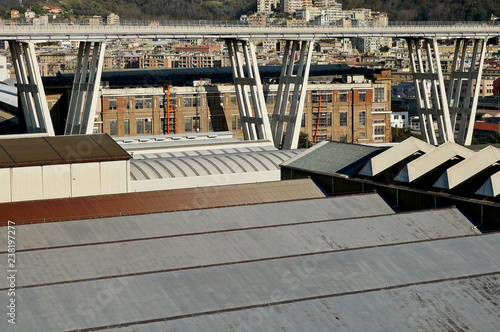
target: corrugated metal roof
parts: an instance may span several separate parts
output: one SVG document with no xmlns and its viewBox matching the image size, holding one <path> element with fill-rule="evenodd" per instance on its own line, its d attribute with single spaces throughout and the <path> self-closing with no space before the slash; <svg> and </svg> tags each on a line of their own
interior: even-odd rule
<svg viewBox="0 0 500 332">
<path fill-rule="evenodd" d="M 8 167 L 31 166 L 54 164 L 76 163 L 102 161 L 126 160 L 132 157 L 106 134 L 98 134 L 96 135 L 58 136 L 54 137 L 37 137 L 0 139 L 0 167 Z"/>
<path fill-rule="evenodd" d="M 339 251 L 350 249 L 426 240 L 447 237 L 475 235 L 471 228 L 472 224 L 456 209 L 441 210 L 387 215 L 380 217 L 372 217 L 331 221 L 311 221 L 306 223 L 277 225 L 271 216 L 266 218 L 268 225 L 260 227 L 233 229 L 224 231 L 204 233 L 191 233 L 186 235 L 173 237 L 169 236 L 131 241 L 89 245 L 23 252 L 17 251 L 18 262 L 16 266 L 21 271 L 26 271 L 36 265 L 36 273 L 24 273 L 19 275 L 16 281 L 17 287 L 135 274 L 197 267 L 294 256 L 316 252 Z M 0 289 L 8 288 L 9 281 L 4 277 L 0 282 Z M 31 232 L 37 232 L 38 225 L 31 225 Z M 295 202 L 288 202 L 285 207 L 292 209 Z M 81 230 L 77 227 L 73 236 L 77 237 Z M 7 260 L 7 253 L 0 255 L 0 259 Z M 259 209 L 258 205 L 252 207 L 253 211 Z M 185 223 L 189 229 L 189 220 L 185 220 Z M 225 221 L 213 220 L 217 224 Z"/>
<path fill-rule="evenodd" d="M 326 298 L 340 298 L 357 294 L 360 300 L 356 306 L 341 308 L 331 307 L 333 311 L 342 310 L 358 317 L 359 325 L 371 330 L 359 318 L 367 314 L 359 311 L 359 306 L 366 295 L 373 296 L 385 292 L 424 285 L 485 276 L 500 273 L 500 261 L 497 254 L 500 249 L 500 233 L 406 244 L 372 247 L 337 252 L 198 268 L 69 283 L 16 289 L 17 316 L 24 318 L 8 329 L 16 331 L 42 331 L 116 328 L 122 326 L 151 323 L 225 312 L 235 312 L 253 308 L 267 309 L 269 305 L 308 301 Z M 481 283 L 467 289 L 467 293 L 480 302 L 466 302 L 474 306 L 472 310 L 462 307 L 461 311 L 468 319 L 478 320 L 474 313 L 484 311 L 488 318 L 480 327 L 500 326 L 500 318 L 492 303 L 500 301 L 499 282 L 490 278 L 491 284 Z M 402 308 L 405 318 L 414 313 L 412 306 L 407 307 L 407 303 L 418 301 L 422 309 L 428 308 L 425 298 L 417 292 L 410 292 L 411 300 L 404 297 L 393 297 L 389 305 Z M 318 330 L 316 321 L 314 316 L 307 319 L 313 331 Z M 392 311 L 386 308 L 386 314 L 378 319 L 391 321 Z M 9 303 L 7 292 L 0 292 L 0 302 Z M 239 328 L 237 326 L 222 327 L 218 330 Z M 3 320 L 0 324 L 7 326 L 7 320 Z M 430 324 L 438 324 L 434 319 Z"/>
<path fill-rule="evenodd" d="M 281 164 L 282 167 L 314 172 L 331 175 L 338 175 L 340 174 L 350 176 L 357 173 L 358 170 L 365 165 L 368 160 L 385 150 L 384 148 L 373 147 L 364 145 L 325 141 L 307 150 L 301 154 Z"/>
<path fill-rule="evenodd" d="M 325 197 L 320 189 L 310 179 L 246 184 L 230 186 L 220 186 L 134 193 L 46 200 L 6 203 L 0 204 L 0 225 L 5 225 L 9 219 L 19 223 L 35 223 L 47 221 L 77 220 L 125 215 L 134 215 L 183 210 L 187 210 L 260 203 L 292 200 L 299 199 Z"/>
<path fill-rule="evenodd" d="M 182 177 L 205 176 L 226 174 L 256 172 L 274 170 L 279 170 L 279 164 L 299 154 L 302 150 L 277 151 L 269 151 L 247 152 L 225 149 L 219 152 L 214 151 L 214 154 L 202 156 L 191 156 L 163 158 L 151 158 L 131 161 L 131 180 L 151 180 Z"/>
<path fill-rule="evenodd" d="M 366 194 L 316 198 L 283 202 L 265 203 L 254 205 L 245 205 L 199 210 L 192 210 L 134 216 L 124 216 L 101 219 L 70 221 L 58 223 L 44 223 L 33 225 L 18 225 L 17 229 L 22 236 L 16 240 L 16 249 L 18 250 L 98 243 L 160 237 L 167 237 L 208 232 L 215 232 L 247 228 L 289 224 L 312 221 L 338 219 L 378 215 L 387 215 L 395 212 L 377 193 Z M 0 236 L 7 236 L 7 228 L 0 228 Z M 5 250 L 0 243 L 0 252 Z"/>
<path fill-rule="evenodd" d="M 500 331 L 500 321 L 497 314 L 498 310 L 500 279 L 499 275 L 493 275 L 394 288 L 356 294 L 349 294 L 273 305 L 267 304 L 251 308 L 244 308 L 240 310 L 212 312 L 205 315 L 193 315 L 179 319 L 161 320 L 154 322 L 105 329 L 110 332 L 183 331 L 219 331 L 223 332 L 238 331 L 330 331 L 341 332 L 366 331 Z"/>
</svg>

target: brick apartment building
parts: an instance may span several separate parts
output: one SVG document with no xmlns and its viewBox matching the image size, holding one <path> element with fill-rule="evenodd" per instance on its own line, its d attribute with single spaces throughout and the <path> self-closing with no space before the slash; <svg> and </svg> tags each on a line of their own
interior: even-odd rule
<svg viewBox="0 0 500 332">
<path fill-rule="evenodd" d="M 96 124 L 95 131 L 108 133 L 112 136 L 127 136 L 219 131 L 230 130 L 239 138 L 243 138 L 234 85 L 203 85 L 201 86 L 162 88 L 129 88 L 125 89 L 103 88 L 101 94 L 101 106 Z M 304 115 L 302 119 L 301 131 L 307 132 L 313 142 L 328 140 L 359 143 L 374 142 L 391 142 L 390 119 L 390 84 L 383 83 L 361 83 L 309 84 L 305 102 Z M 270 115 L 273 111 L 278 85 L 264 85 L 265 100 Z"/>
</svg>

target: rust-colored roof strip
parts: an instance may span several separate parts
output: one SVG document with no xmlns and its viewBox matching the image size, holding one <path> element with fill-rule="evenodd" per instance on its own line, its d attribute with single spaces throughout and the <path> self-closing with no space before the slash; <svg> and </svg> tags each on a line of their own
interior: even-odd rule
<svg viewBox="0 0 500 332">
<path fill-rule="evenodd" d="M 0 204 L 0 226 L 6 226 L 8 219 L 20 224 L 88 219 L 128 215 L 135 215 L 166 212 L 252 204 L 324 197 L 320 189 L 309 179 L 296 180 L 208 187 L 170 190 L 94 196 L 7 203 Z"/>
</svg>

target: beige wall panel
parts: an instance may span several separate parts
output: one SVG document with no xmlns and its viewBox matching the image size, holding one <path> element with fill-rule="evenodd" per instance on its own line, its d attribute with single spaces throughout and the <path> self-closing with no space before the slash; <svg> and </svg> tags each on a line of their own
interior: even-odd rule
<svg viewBox="0 0 500 332">
<path fill-rule="evenodd" d="M 110 162 L 101 162 L 101 194 L 123 193 L 127 192 L 127 161 L 112 161 Z"/>
<path fill-rule="evenodd" d="M 5 202 L 10 202 L 11 200 L 11 168 L 0 168 L 0 203 Z"/>
<path fill-rule="evenodd" d="M 12 201 L 23 201 L 28 200 L 43 199 L 42 182 L 42 166 L 34 166 L 32 167 L 21 167 L 13 168 L 12 177 Z"/>
<path fill-rule="evenodd" d="M 82 163 L 80 164 L 71 164 L 72 184 L 72 196 L 75 197 L 81 196 L 100 195 L 100 178 L 99 163 Z"/>
<path fill-rule="evenodd" d="M 45 199 L 71 197 L 71 175 L 70 170 L 71 166 L 68 164 L 64 165 L 48 165 L 42 167 L 43 179 L 43 196 Z"/>
<path fill-rule="evenodd" d="M 170 179 L 152 180 L 130 181 L 129 192 L 137 192 L 157 190 L 164 190 L 188 188 L 238 184 L 262 182 L 273 181 L 279 181 L 281 176 L 280 174 L 280 170 L 273 170 L 271 171 L 252 172 L 246 173 L 224 174 L 207 176 L 172 178 Z"/>
</svg>

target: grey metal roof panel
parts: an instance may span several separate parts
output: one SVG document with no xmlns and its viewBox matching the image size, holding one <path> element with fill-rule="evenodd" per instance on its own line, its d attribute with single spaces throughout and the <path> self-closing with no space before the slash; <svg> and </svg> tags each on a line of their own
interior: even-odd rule
<svg viewBox="0 0 500 332">
<path fill-rule="evenodd" d="M 451 239 L 361 249 L 239 264 L 234 264 L 106 279 L 16 289 L 17 316 L 24 318 L 12 327 L 5 319 L 0 322 L 2 328 L 14 331 L 30 331 L 34 330 L 51 331 L 65 329 L 104 328 L 140 322 L 195 316 L 205 313 L 240 309 L 251 306 L 263 306 L 274 302 L 278 293 L 280 301 L 298 301 L 323 297 L 341 296 L 351 293 L 363 293 L 378 290 L 451 280 L 471 276 L 476 277 L 500 272 L 500 261 L 497 254 L 500 249 L 500 233 Z M 97 307 L 92 307 L 92 319 L 86 319 L 81 303 L 99 303 Z M 0 302 L 9 303 L 7 292 L 0 292 Z"/>
<path fill-rule="evenodd" d="M 118 275 L 182 269 L 196 267 L 307 254 L 317 252 L 333 251 L 417 241 L 456 236 L 475 235 L 471 228 L 472 224 L 456 209 L 441 210 L 332 221 L 310 222 L 302 224 L 281 225 L 270 227 L 245 229 L 171 237 L 154 238 L 154 239 L 81 246 L 22 252 L 17 252 L 18 262 L 16 266 L 20 270 L 26 271 L 36 266 L 36 273 L 19 274 L 16 283 L 18 287 L 114 276 Z M 0 280 L 0 289 L 8 287 L 9 281 L 5 278 Z M 267 218 L 268 226 L 272 226 L 275 220 Z M 7 260 L 7 254 L 0 254 L 0 259 Z"/>
<path fill-rule="evenodd" d="M 485 292 L 484 289 L 500 289 L 500 276 L 492 275 L 457 280 L 453 280 L 354 294 L 272 305 L 264 305 L 253 308 L 213 313 L 205 315 L 198 315 L 176 319 L 113 328 L 105 331 L 114 332 L 178 331 L 249 331 L 263 329 L 267 331 L 334 331 L 338 332 L 365 331 L 456 331 L 460 330 L 481 331 L 500 331 L 500 316 L 498 312 L 499 292 Z"/>
<path fill-rule="evenodd" d="M 385 148 L 374 147 L 362 145 L 336 142 L 325 142 L 307 150 L 296 157 L 288 161 L 281 164 L 282 167 L 320 173 L 320 174 L 337 175 L 343 174 L 349 176 L 356 174 L 365 164 L 369 159 L 385 150 Z"/>
<path fill-rule="evenodd" d="M 45 223 L 29 225 L 16 225 L 19 235 L 15 242 L 17 250 L 44 248 L 73 245 L 99 243 L 145 238 L 175 236 L 179 235 L 266 226 L 271 222 L 275 225 L 322 220 L 327 220 L 378 215 L 385 215 L 394 213 L 390 206 L 376 193 L 369 194 L 341 196 L 297 201 L 281 202 L 213 208 L 209 209 L 159 213 L 144 215 L 115 217 L 102 219 L 76 220 L 57 223 Z M 299 180 L 303 191 L 307 189 L 306 184 L 311 180 Z M 193 200 L 197 198 L 202 202 L 209 199 L 199 194 L 192 197 Z M 7 235 L 7 227 L 0 227 L 0 236 Z M 6 248 L 0 243 L 1 251 L 5 252 Z"/>
</svg>

